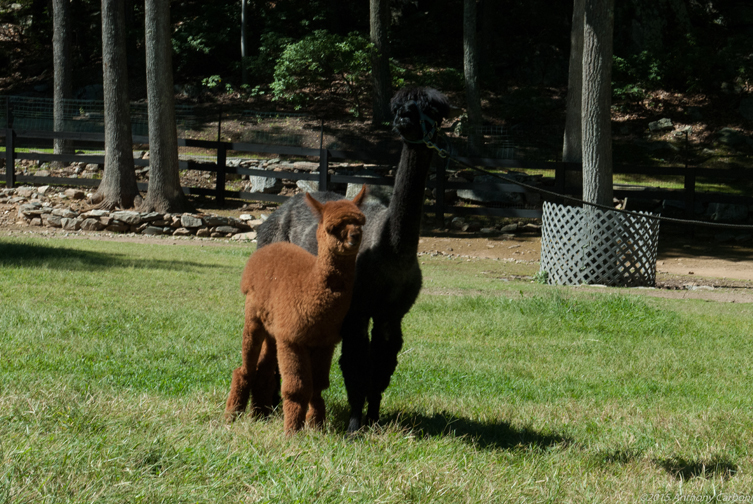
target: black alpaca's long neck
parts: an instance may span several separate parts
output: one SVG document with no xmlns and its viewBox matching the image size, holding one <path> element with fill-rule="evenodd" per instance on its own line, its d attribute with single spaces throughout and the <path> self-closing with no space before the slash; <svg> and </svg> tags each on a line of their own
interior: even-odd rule
<svg viewBox="0 0 753 504">
<path fill-rule="evenodd" d="M 423 144 L 412 144 L 404 142 L 388 213 L 389 241 L 392 251 L 398 255 L 415 258 L 417 251 L 424 198 L 426 177 L 431 163 L 432 151 Z"/>
</svg>

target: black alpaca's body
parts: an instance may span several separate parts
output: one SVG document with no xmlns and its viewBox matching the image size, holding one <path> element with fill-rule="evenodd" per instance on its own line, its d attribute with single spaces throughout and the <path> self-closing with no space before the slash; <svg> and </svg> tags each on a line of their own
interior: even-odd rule
<svg viewBox="0 0 753 504">
<path fill-rule="evenodd" d="M 395 117 L 395 128 L 405 139 L 396 177 L 394 191 L 389 207 L 371 201 L 360 208 L 367 218 L 356 266 L 356 279 L 351 307 L 342 326 L 342 354 L 340 362 L 351 408 L 348 431 L 359 429 L 364 405 L 368 399 L 367 419 L 372 422 L 378 421 L 381 398 L 397 365 L 397 355 L 403 344 L 401 322 L 414 303 L 421 289 L 422 279 L 417 256 L 417 252 L 426 178 L 433 153 L 423 142 L 411 142 L 424 138 L 426 126 L 422 127 L 420 122 L 428 116 L 438 125 L 450 112 L 445 96 L 431 89 L 412 89 L 399 92 L 390 103 Z M 300 195 L 283 204 L 258 230 L 258 247 L 274 242 L 289 240 L 316 254 L 316 224 Z M 319 192 L 312 195 L 321 202 L 343 199 L 342 195 L 330 192 Z M 371 319 L 373 323 L 370 341 L 367 329 Z"/>
</svg>

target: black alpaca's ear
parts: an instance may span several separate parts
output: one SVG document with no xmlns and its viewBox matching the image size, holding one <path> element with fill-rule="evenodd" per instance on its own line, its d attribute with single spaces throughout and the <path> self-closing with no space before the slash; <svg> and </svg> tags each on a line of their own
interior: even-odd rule
<svg viewBox="0 0 753 504">
<path fill-rule="evenodd" d="M 323 214 L 323 209 L 324 205 L 311 196 L 310 193 L 305 193 L 305 201 L 312 211 L 312 212 L 318 219 L 321 223 Z"/>
<path fill-rule="evenodd" d="M 352 201 L 356 206 L 360 208 L 364 202 L 367 196 L 369 191 L 368 188 L 366 184 L 364 184 L 359 192 Z"/>
</svg>

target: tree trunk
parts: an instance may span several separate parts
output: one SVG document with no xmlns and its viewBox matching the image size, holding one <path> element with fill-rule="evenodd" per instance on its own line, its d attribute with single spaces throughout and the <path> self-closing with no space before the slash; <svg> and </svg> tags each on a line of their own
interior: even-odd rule
<svg viewBox="0 0 753 504">
<path fill-rule="evenodd" d="M 611 81 L 613 21 L 614 17 L 614 0 L 585 0 L 584 30 L 582 100 L 582 142 L 583 164 L 583 197 L 585 201 L 605 205 L 612 205 L 613 191 L 612 166 L 611 115 Z"/>
<path fill-rule="evenodd" d="M 247 0 L 241 0 L 241 19 L 240 34 L 241 56 L 242 84 L 248 84 L 248 73 L 246 63 L 246 46 L 247 42 L 246 38 L 247 16 Z"/>
<path fill-rule="evenodd" d="M 389 106 L 389 102 L 392 96 L 390 68 L 389 63 L 389 46 L 388 35 L 390 23 L 389 4 L 388 0 L 370 0 L 370 38 L 375 47 L 375 52 L 372 57 L 373 105 L 372 123 L 378 125 L 391 122 L 392 118 Z"/>
<path fill-rule="evenodd" d="M 189 206 L 180 186 L 176 127 L 173 88 L 170 10 L 169 0 L 145 0 L 145 28 L 149 140 L 150 150 L 150 175 L 147 196 L 140 207 L 141 211 L 156 211 L 162 213 L 178 213 L 187 210 Z"/>
<path fill-rule="evenodd" d="M 136 182 L 133 159 L 131 122 L 128 92 L 128 79 L 124 9 L 124 0 L 102 0 L 103 76 L 105 119 L 105 161 L 103 178 L 92 200 L 102 208 L 111 210 L 118 207 L 131 208 L 141 200 Z"/>
<path fill-rule="evenodd" d="M 568 91 L 566 101 L 566 120 L 563 144 L 562 161 L 566 163 L 576 163 L 581 164 L 583 160 L 582 150 L 581 117 L 583 55 L 584 15 L 585 0 L 574 0 L 571 34 L 571 49 L 569 63 L 569 70 Z M 570 170 L 566 171 L 565 183 L 568 190 L 578 194 L 582 189 L 583 177 L 581 167 L 577 170 Z"/>
<path fill-rule="evenodd" d="M 483 137 L 481 129 L 483 120 L 482 116 L 478 75 L 476 32 L 477 22 L 477 0 L 464 0 L 463 31 L 464 61 L 464 70 L 468 120 L 469 124 L 468 130 L 468 144 L 471 155 L 478 155 L 481 151 Z"/>
<path fill-rule="evenodd" d="M 65 131 L 65 100 L 69 100 L 72 96 L 71 26 L 70 11 L 71 7 L 70 0 L 53 0 L 53 56 L 54 78 L 53 113 L 53 131 Z M 73 154 L 73 148 L 70 140 L 54 139 L 54 154 Z M 54 166 L 62 166 L 63 162 L 55 162 Z"/>
</svg>

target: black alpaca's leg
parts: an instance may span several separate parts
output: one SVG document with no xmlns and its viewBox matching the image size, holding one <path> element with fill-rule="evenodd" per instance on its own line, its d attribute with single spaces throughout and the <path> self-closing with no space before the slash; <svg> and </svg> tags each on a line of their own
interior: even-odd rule
<svg viewBox="0 0 753 504">
<path fill-rule="evenodd" d="M 251 389 L 251 394 L 252 406 L 255 414 L 259 416 L 266 416 L 272 413 L 276 405 L 279 404 L 279 388 L 280 384 L 277 359 L 277 351 L 275 339 L 267 337 L 262 347 L 258 360 L 255 380 Z"/>
<path fill-rule="evenodd" d="M 351 410 L 347 429 L 347 433 L 353 433 L 359 430 L 361 426 L 363 410 L 369 385 L 369 356 L 368 319 L 353 322 L 347 316 L 341 331 L 343 338 L 339 363 L 341 368 Z"/>
<path fill-rule="evenodd" d="M 230 392 L 226 405 L 225 416 L 228 421 L 232 421 L 241 413 L 245 411 L 254 381 L 256 370 L 256 365 L 263 341 L 267 337 L 267 333 L 260 321 L 247 316 L 244 324 L 242 344 L 242 365 L 233 371 Z"/>
<path fill-rule="evenodd" d="M 309 426 L 319 428 L 323 426 L 326 419 L 326 410 L 324 401 L 322 395 L 322 391 L 328 388 L 330 384 L 329 377 L 332 359 L 335 348 L 333 345 L 329 347 L 320 347 L 312 348 L 310 352 L 313 383 L 313 391 L 306 419 Z"/>
<path fill-rule="evenodd" d="M 401 319 L 379 320 L 375 319 L 372 331 L 370 362 L 371 379 L 367 397 L 368 401 L 367 420 L 370 424 L 378 422 L 381 403 L 383 393 L 389 385 L 392 376 L 397 366 L 397 356 L 403 345 L 403 336 L 401 326 Z"/>
</svg>

